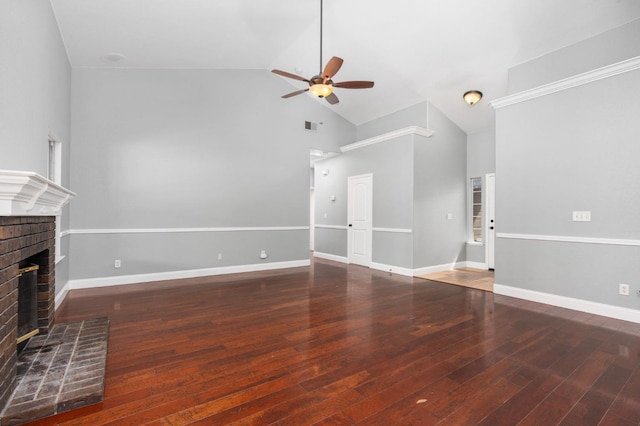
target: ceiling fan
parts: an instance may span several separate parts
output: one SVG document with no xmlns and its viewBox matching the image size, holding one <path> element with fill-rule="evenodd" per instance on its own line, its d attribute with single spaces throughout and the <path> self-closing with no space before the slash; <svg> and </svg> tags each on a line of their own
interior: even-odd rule
<svg viewBox="0 0 640 426">
<path fill-rule="evenodd" d="M 314 76 L 309 79 L 277 69 L 272 70 L 272 72 L 279 75 L 308 83 L 308 88 L 299 90 L 283 95 L 282 98 L 289 98 L 303 93 L 309 91 L 317 97 L 324 98 L 331 104 L 336 104 L 340 101 L 333 91 L 333 88 L 360 89 L 370 88 L 374 86 L 374 82 L 370 81 L 357 81 L 333 82 L 332 78 L 338 71 L 343 63 L 343 59 L 335 56 L 329 60 L 324 68 L 319 74 Z M 320 68 L 322 69 L 323 60 L 322 59 L 322 40 L 323 18 L 323 0 L 320 0 Z"/>
</svg>

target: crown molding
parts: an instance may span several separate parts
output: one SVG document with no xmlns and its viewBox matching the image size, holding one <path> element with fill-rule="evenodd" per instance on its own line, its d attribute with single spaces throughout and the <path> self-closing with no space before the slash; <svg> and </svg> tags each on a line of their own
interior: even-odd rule
<svg viewBox="0 0 640 426">
<path fill-rule="evenodd" d="M 343 153 L 375 144 L 407 135 L 420 135 L 428 138 L 432 136 L 435 132 L 432 130 L 416 126 L 412 126 L 400 129 L 356 142 L 343 146 L 340 148 Z"/>
<path fill-rule="evenodd" d="M 534 99 L 540 97 L 597 81 L 628 72 L 640 69 L 640 56 L 633 58 L 590 71 L 535 88 L 494 100 L 489 103 L 494 109 L 497 109 Z"/>
<path fill-rule="evenodd" d="M 60 214 L 61 208 L 71 200 L 76 194 L 69 190 L 33 172 L 0 170 L 0 216 L 50 216 Z"/>
</svg>

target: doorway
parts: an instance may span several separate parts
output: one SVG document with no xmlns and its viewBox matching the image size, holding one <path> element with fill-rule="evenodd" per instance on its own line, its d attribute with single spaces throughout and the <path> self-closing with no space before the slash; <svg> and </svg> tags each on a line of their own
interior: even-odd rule
<svg viewBox="0 0 640 426">
<path fill-rule="evenodd" d="M 368 267 L 370 267 L 372 258 L 372 174 L 361 175 L 348 177 L 348 262 Z"/>
<path fill-rule="evenodd" d="M 309 235 L 310 248 L 309 246 L 310 251 L 314 251 L 315 231 L 315 197 L 314 188 L 310 188 L 310 237 Z"/>
</svg>

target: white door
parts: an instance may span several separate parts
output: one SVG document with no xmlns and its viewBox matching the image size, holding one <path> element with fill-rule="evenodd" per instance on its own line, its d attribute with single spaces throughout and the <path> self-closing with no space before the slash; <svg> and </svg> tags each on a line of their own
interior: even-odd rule
<svg viewBox="0 0 640 426">
<path fill-rule="evenodd" d="M 495 174 L 488 174 L 486 177 L 486 208 L 487 212 L 486 217 L 486 260 L 488 269 L 495 269 L 495 236 L 496 232 L 495 227 Z"/>
<path fill-rule="evenodd" d="M 353 176 L 348 178 L 348 262 L 369 267 L 372 259 L 372 174 Z"/>
</svg>

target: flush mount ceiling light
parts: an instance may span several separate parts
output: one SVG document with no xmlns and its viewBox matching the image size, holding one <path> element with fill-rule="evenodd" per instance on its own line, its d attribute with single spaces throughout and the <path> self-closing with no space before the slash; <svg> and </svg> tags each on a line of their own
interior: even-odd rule
<svg viewBox="0 0 640 426">
<path fill-rule="evenodd" d="M 472 106 L 482 99 L 483 95 L 482 92 L 476 90 L 472 90 L 465 93 L 464 92 L 463 98 L 465 102 Z"/>
</svg>

